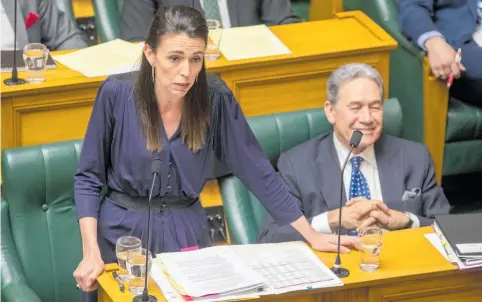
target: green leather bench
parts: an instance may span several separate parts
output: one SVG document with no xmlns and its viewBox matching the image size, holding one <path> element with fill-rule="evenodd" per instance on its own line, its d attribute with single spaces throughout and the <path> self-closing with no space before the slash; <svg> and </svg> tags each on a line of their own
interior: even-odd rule
<svg viewBox="0 0 482 302">
<path fill-rule="evenodd" d="M 73 141 L 53 144 L 4 150 L 2 157 L 2 176 L 1 223 L 1 301 L 34 302 L 39 301 L 50 302 L 79 301 L 80 294 L 72 274 L 82 257 L 82 249 L 80 231 L 76 216 L 74 204 L 74 176 L 81 148 L 81 141 Z"/>
<path fill-rule="evenodd" d="M 270 161 L 275 166 L 279 156 L 283 152 L 322 133 L 332 131 L 332 126 L 328 122 L 322 108 L 277 114 L 251 117 L 248 120 L 250 126 Z M 229 231 L 231 244 L 246 244 L 255 243 L 258 235 L 265 221 L 266 212 L 258 200 L 242 183 L 237 177 L 227 176 L 219 180 L 225 214 Z M 390 99 L 385 102 L 384 111 L 384 131 L 392 135 L 401 137 L 402 133 L 403 116 L 400 105 L 397 99 Z"/>
</svg>

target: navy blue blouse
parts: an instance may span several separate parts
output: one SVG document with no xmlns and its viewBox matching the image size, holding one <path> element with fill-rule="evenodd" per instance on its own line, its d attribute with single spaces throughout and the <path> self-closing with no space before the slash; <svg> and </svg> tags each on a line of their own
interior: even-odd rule
<svg viewBox="0 0 482 302">
<path fill-rule="evenodd" d="M 155 155 L 147 150 L 145 138 L 140 129 L 134 101 L 132 78 L 114 76 L 107 79 L 99 89 L 88 126 L 81 153 L 78 170 L 75 176 L 75 196 L 78 218 L 91 217 L 108 220 L 109 212 L 99 214 L 101 199 L 101 190 L 104 184 L 111 189 L 125 193 L 131 196 L 148 196 L 148 191 L 152 180 L 151 167 L 153 156 L 160 157 L 163 165 L 159 180 L 157 196 L 168 195 L 179 196 L 183 194 L 197 199 L 206 181 L 212 177 L 214 151 L 212 147 L 207 145 L 198 152 L 194 153 L 181 140 L 181 128 L 168 140 L 165 131 L 162 129 L 162 142 L 163 150 Z M 272 166 L 265 156 L 260 146 L 248 125 L 240 107 L 229 88 L 220 80 L 210 80 L 209 85 L 209 94 L 212 102 L 218 102 L 219 140 L 223 159 L 233 174 L 239 178 L 262 203 L 269 213 L 278 224 L 283 225 L 293 222 L 302 215 L 297 203 L 285 188 Z"/>
</svg>

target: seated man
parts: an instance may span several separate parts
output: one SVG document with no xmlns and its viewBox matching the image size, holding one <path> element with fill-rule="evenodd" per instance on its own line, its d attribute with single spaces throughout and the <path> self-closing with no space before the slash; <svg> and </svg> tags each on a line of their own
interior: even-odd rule
<svg viewBox="0 0 482 302">
<path fill-rule="evenodd" d="M 452 74 L 459 79 L 454 81 L 451 91 L 451 95 L 465 102 L 469 102 L 476 105 L 482 105 L 482 4 L 482 0 L 399 0 L 400 17 L 401 29 L 406 37 L 428 53 L 428 57 L 433 75 L 445 81 Z M 461 48 L 461 63 L 456 63 L 456 51 Z"/>
<path fill-rule="evenodd" d="M 275 25 L 301 22 L 302 19 L 292 13 L 290 0 L 183 0 L 124 0 L 122 11 L 120 30 L 121 38 L 128 41 L 138 41 L 145 40 L 151 22 L 157 10 L 161 5 L 165 6 L 172 5 L 182 5 L 193 6 L 197 9 L 204 12 L 206 18 L 220 20 L 224 29 L 225 28 L 263 24 L 270 25 Z"/>
<path fill-rule="evenodd" d="M 343 232 L 354 231 L 362 227 L 375 224 L 386 230 L 395 230 L 430 225 L 435 214 L 449 214 L 449 204 L 441 188 L 437 184 L 432 160 L 428 150 L 424 145 L 382 133 L 383 115 L 383 84 L 379 73 L 369 65 L 361 64 L 347 64 L 334 71 L 328 80 L 327 87 L 328 92 L 325 112 L 329 122 L 333 125 L 334 131 L 319 136 L 297 146 L 281 155 L 278 164 L 279 173 L 291 193 L 299 200 L 301 209 L 317 231 L 325 233 L 331 233 L 337 230 L 339 213 L 341 169 L 350 148 L 349 144 L 353 131 L 358 130 L 364 133 L 359 146 L 354 149 L 343 175 L 343 202 L 341 227 Z M 264 243 L 303 240 L 291 226 L 280 227 L 271 221 L 260 234 L 259 241 Z"/>
<path fill-rule="evenodd" d="M 60 11 L 52 0 L 2 0 L 0 5 L 1 11 L 1 50 L 14 50 L 14 15 L 15 5 L 17 2 L 17 49 L 21 51 L 26 44 L 35 42 L 44 44 L 51 50 L 75 49 L 87 47 L 86 41 L 84 37 L 73 20 L 70 19 L 64 12 Z"/>
</svg>

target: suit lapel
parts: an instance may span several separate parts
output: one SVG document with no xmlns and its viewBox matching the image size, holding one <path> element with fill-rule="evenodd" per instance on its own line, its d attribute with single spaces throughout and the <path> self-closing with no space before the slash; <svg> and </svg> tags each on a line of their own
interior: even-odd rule
<svg viewBox="0 0 482 302">
<path fill-rule="evenodd" d="M 226 0 L 227 2 L 228 10 L 230 19 L 231 27 L 235 27 L 239 26 L 239 18 L 238 13 L 240 8 L 239 7 L 239 1 L 237 0 Z"/>
<path fill-rule="evenodd" d="M 17 50 L 21 49 L 24 45 L 28 44 L 28 39 L 27 32 L 25 26 L 25 20 L 24 16 L 22 12 L 22 8 L 21 1 L 16 4 L 18 5 L 17 10 L 17 29 L 16 27 L 17 34 L 17 44 L 18 46 Z M 12 29 L 14 29 L 14 17 L 13 19 L 15 7 L 14 6 L 17 1 L 15 0 L 2 0 L 2 4 L 12 26 Z"/>
<path fill-rule="evenodd" d="M 390 208 L 390 204 L 397 203 L 401 201 L 404 190 L 404 178 L 403 176 L 405 173 L 404 169 L 403 156 L 397 156 L 399 150 L 396 145 L 392 142 L 390 137 L 383 133 L 375 145 L 375 154 L 376 158 L 383 200 Z"/>
<path fill-rule="evenodd" d="M 311 167 L 316 170 L 314 174 L 319 176 L 321 193 L 329 209 L 339 208 L 340 201 L 341 179 L 341 171 L 337 153 L 333 141 L 333 132 L 320 141 L 319 152 L 316 158 L 316 163 Z M 346 203 L 346 197 L 345 190 L 342 191 L 342 203 Z"/>
</svg>

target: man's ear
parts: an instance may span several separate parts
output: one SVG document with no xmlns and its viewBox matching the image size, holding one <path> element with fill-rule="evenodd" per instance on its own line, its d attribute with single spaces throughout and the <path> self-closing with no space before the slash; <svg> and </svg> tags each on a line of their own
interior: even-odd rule
<svg viewBox="0 0 482 302">
<path fill-rule="evenodd" d="M 152 66 L 155 62 L 156 61 L 155 54 L 151 47 L 146 43 L 143 48 L 143 51 L 144 55 L 150 64 Z"/>
<path fill-rule="evenodd" d="M 326 101 L 324 107 L 325 114 L 330 124 L 334 125 L 335 121 L 334 113 L 335 105 L 334 105 L 328 101 Z"/>
</svg>

